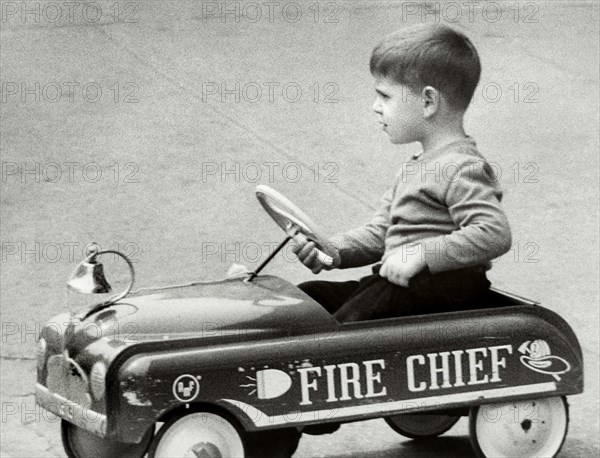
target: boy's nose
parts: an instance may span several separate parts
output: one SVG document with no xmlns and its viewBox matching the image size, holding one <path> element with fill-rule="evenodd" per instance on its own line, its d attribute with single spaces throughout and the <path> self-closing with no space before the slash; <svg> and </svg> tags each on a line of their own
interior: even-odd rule
<svg viewBox="0 0 600 458">
<path fill-rule="evenodd" d="M 373 111 L 378 114 L 381 114 L 381 106 L 378 100 L 376 99 L 372 106 Z"/>
</svg>

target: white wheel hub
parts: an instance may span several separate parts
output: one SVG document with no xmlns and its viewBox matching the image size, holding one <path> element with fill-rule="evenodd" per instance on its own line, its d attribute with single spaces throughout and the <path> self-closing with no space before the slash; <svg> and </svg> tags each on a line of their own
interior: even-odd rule
<svg viewBox="0 0 600 458">
<path fill-rule="evenodd" d="M 166 457 L 205 458 L 213 458 L 244 457 L 244 447 L 240 436 L 232 424 L 219 415 L 207 412 L 199 412 L 186 415 L 171 424 L 167 431 L 165 431 L 156 447 L 155 456 L 159 458 Z"/>
<path fill-rule="evenodd" d="M 559 397 L 527 401 L 487 405 L 478 407 L 471 416 L 471 437 L 479 453 L 486 457 L 502 458 L 506 457 L 515 458 L 529 457 L 542 458 L 550 458 L 556 456 L 561 447 L 567 432 L 568 420 L 568 408 L 565 401 Z"/>
</svg>

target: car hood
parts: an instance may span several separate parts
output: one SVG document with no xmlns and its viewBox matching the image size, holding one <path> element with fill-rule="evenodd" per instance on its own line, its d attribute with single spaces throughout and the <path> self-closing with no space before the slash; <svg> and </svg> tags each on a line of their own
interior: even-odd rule
<svg viewBox="0 0 600 458">
<path fill-rule="evenodd" d="M 70 347 L 76 353 L 95 341 L 101 340 L 112 348 L 140 342 L 188 338 L 216 338 L 234 335 L 239 340 L 259 334 L 290 335 L 311 332 L 318 328 L 336 327 L 338 323 L 331 315 L 294 285 L 277 277 L 269 276 L 259 276 L 249 283 L 240 278 L 182 286 L 151 289 L 133 294 L 110 306 L 90 315 L 76 325 Z"/>
</svg>

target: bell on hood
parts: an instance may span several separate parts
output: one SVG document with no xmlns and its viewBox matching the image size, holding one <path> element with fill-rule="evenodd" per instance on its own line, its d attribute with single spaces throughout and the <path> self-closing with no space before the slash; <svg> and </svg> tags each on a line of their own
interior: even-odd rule
<svg viewBox="0 0 600 458">
<path fill-rule="evenodd" d="M 80 293 L 89 294 L 97 294 L 108 293 L 112 291 L 112 289 L 105 277 L 102 263 L 94 261 L 85 260 L 79 264 L 71 276 L 67 284 L 70 288 Z"/>
<path fill-rule="evenodd" d="M 100 309 L 105 308 L 124 298 L 130 292 L 135 280 L 135 274 L 133 265 L 130 259 L 123 254 L 115 250 L 106 250 L 100 251 L 98 244 L 94 243 L 87 250 L 86 257 L 77 267 L 72 274 L 67 284 L 69 288 L 77 292 L 87 294 L 95 294 L 110 293 L 112 289 L 105 277 L 102 263 L 97 261 L 97 257 L 110 253 L 117 255 L 124 259 L 129 268 L 130 274 L 130 281 L 126 288 L 120 293 L 93 307 L 87 311 L 83 318 L 84 319 L 89 315 Z"/>
</svg>

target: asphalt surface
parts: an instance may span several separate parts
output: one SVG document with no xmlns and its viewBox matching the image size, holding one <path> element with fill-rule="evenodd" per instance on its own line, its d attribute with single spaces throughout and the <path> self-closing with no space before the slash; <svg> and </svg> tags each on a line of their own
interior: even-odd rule
<svg viewBox="0 0 600 458">
<path fill-rule="evenodd" d="M 34 406 L 36 336 L 46 319 L 86 299 L 65 292 L 65 281 L 90 242 L 122 250 L 136 261 L 137 286 L 162 285 L 222 277 L 233 262 L 255 267 L 283 235 L 258 205 L 252 192 L 257 183 L 269 184 L 292 198 L 331 234 L 366 221 L 403 159 L 415 146 L 395 147 L 388 143 L 371 113 L 373 90 L 367 62 L 372 48 L 383 35 L 413 22 L 443 20 L 466 32 L 473 40 L 484 62 L 482 80 L 467 118 L 467 129 L 502 177 L 505 207 L 513 228 L 514 249 L 495 263 L 490 277 L 495 286 L 536 300 L 565 317 L 583 345 L 586 366 L 585 393 L 571 398 L 571 428 L 560 457 L 594 456 L 599 451 L 598 138 L 598 3 L 594 1 L 477 2 L 460 6 L 432 3 L 433 12 L 420 3 L 390 1 L 277 3 L 164 1 L 83 3 L 2 1 L 0 26 L 2 195 L 1 228 L 2 415 L 1 457 L 64 457 L 57 419 Z M 303 437 L 295 457 L 472 457 L 465 419 L 442 438 L 419 445 L 401 438 L 380 420 L 345 425 L 332 436 Z M 287 251 L 266 269 L 296 283 L 313 277 Z M 117 289 L 125 273 L 124 264 L 108 261 L 104 268 Z M 366 270 L 324 273 L 327 278 L 355 278 Z"/>
</svg>

